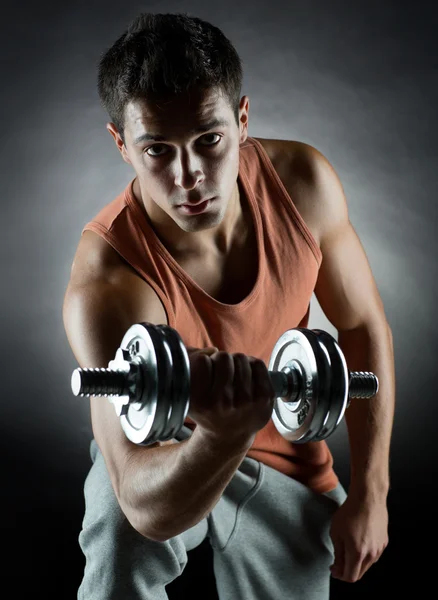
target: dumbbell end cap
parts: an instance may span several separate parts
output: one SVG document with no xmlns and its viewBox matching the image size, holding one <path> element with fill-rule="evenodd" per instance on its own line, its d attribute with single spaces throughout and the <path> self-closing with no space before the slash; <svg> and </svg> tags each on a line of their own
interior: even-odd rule
<svg viewBox="0 0 438 600">
<path fill-rule="evenodd" d="M 82 383 L 81 370 L 79 369 L 75 369 L 72 374 L 71 381 L 71 386 L 72 392 L 74 396 L 79 396 L 81 393 Z"/>
</svg>

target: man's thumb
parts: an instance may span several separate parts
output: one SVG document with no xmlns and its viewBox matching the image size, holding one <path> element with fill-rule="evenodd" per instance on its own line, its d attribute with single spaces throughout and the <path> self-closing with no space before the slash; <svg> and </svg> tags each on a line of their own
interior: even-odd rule
<svg viewBox="0 0 438 600">
<path fill-rule="evenodd" d="M 186 349 L 189 354 L 194 352 L 208 354 L 206 355 L 211 355 L 219 351 L 220 350 L 216 347 L 206 347 L 201 349 L 192 347 L 187 347 Z"/>
<path fill-rule="evenodd" d="M 202 352 L 203 352 L 210 355 L 211 354 L 213 354 L 220 351 L 219 350 L 217 347 L 207 347 L 202 350 Z"/>
</svg>

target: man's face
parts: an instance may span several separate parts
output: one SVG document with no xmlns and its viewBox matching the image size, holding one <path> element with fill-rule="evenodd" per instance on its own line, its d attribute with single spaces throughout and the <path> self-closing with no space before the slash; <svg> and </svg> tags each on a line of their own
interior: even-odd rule
<svg viewBox="0 0 438 600">
<path fill-rule="evenodd" d="M 144 204 L 154 221 L 169 224 L 169 216 L 183 231 L 192 232 L 216 227 L 223 220 L 229 203 L 237 189 L 236 184 L 239 166 L 239 147 L 247 138 L 247 119 L 249 104 L 247 97 L 242 98 L 239 111 L 239 125 L 237 125 L 233 112 L 226 99 L 213 90 L 190 95 L 158 107 L 143 100 L 130 101 L 125 110 L 125 146 L 118 145 L 126 162 L 131 163 L 138 177 Z M 212 198 L 204 212 L 197 214 L 180 207 L 183 204 L 193 204 Z"/>
</svg>

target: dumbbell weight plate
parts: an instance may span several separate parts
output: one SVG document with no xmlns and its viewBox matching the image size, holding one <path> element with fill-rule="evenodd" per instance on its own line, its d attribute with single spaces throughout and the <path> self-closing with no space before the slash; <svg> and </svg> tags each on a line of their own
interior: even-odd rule
<svg viewBox="0 0 438 600">
<path fill-rule="evenodd" d="M 312 345 L 316 360 L 318 374 L 316 392 L 316 396 L 312 399 L 317 405 L 317 409 L 311 423 L 311 426 L 307 434 L 302 440 L 298 440 L 298 443 L 316 441 L 316 437 L 323 427 L 328 417 L 330 409 L 330 395 L 332 374 L 329 355 L 325 347 L 320 341 L 313 330 L 305 329 L 299 330 L 304 334 Z"/>
<path fill-rule="evenodd" d="M 172 350 L 169 341 L 168 336 L 162 331 L 160 327 L 149 323 L 141 323 L 147 330 L 153 341 L 156 350 L 158 366 L 158 375 L 159 381 L 157 401 L 158 399 L 158 408 L 157 412 L 161 425 L 161 430 L 157 431 L 155 437 L 150 437 L 144 441 L 143 445 L 149 444 L 166 439 L 166 433 L 168 429 L 171 418 L 172 410 L 172 383 L 174 375 L 173 368 L 173 359 Z"/>
<path fill-rule="evenodd" d="M 128 439 L 137 444 L 146 445 L 158 440 L 164 428 L 169 409 L 168 403 L 164 394 L 170 378 L 170 359 L 165 347 L 161 341 L 161 335 L 145 324 L 135 324 L 129 328 L 121 342 L 120 348 L 125 349 L 129 352 L 131 362 L 139 366 L 139 380 L 136 386 L 138 397 L 136 402 L 131 402 L 126 412 L 120 416 L 121 425 Z"/>
<path fill-rule="evenodd" d="M 349 396 L 348 392 L 349 384 L 349 374 L 345 358 L 336 340 L 329 334 L 324 331 L 315 329 L 311 330 L 316 334 L 320 344 L 323 344 L 329 354 L 331 377 L 330 404 L 328 416 L 323 426 L 313 441 L 320 441 L 329 437 L 335 430 L 343 418 L 348 402 Z"/>
<path fill-rule="evenodd" d="M 324 357 L 318 366 L 321 376 L 321 370 L 323 370 L 325 374 L 324 396 L 326 401 L 327 411 L 319 428 L 319 429 L 315 426 L 313 435 L 306 441 L 320 441 L 319 435 L 324 431 L 326 426 L 330 419 L 332 404 L 332 396 L 331 392 L 332 386 L 332 374 L 330 362 L 330 356 L 327 348 L 323 341 L 316 335 L 315 330 L 310 330 L 315 334 L 315 338 L 320 350 L 320 355 Z"/>
<path fill-rule="evenodd" d="M 330 368 L 328 355 L 321 347 L 316 336 L 311 330 L 299 329 L 292 329 L 285 332 L 276 343 L 270 358 L 269 371 L 280 371 L 288 367 L 293 368 L 299 367 L 302 373 L 302 386 L 299 399 L 293 403 L 288 403 L 279 398 L 275 399 L 272 417 L 277 429 L 286 440 L 296 443 L 304 443 L 312 440 L 322 428 L 329 410 L 330 390 Z"/>
<path fill-rule="evenodd" d="M 175 438 L 182 428 L 189 409 L 190 397 L 190 366 L 188 354 L 185 346 L 176 330 L 164 325 L 156 326 L 166 338 L 170 348 L 172 357 L 171 398 L 170 402 L 171 410 L 164 432 L 160 440 L 164 441 Z"/>
</svg>

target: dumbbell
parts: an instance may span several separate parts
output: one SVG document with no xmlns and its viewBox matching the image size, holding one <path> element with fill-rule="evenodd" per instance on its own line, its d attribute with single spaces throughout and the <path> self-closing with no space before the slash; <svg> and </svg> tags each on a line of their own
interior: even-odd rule
<svg viewBox="0 0 438 600">
<path fill-rule="evenodd" d="M 71 386 L 74 396 L 105 396 L 113 404 L 127 438 L 134 443 L 142 445 L 173 439 L 183 427 L 189 409 L 190 395 L 190 366 L 187 350 L 178 332 L 169 326 L 138 322 L 127 330 L 113 360 L 109 362 L 108 368 L 77 368 L 72 372 Z M 287 331 L 278 339 L 271 354 L 268 370 L 276 394 L 272 416 L 274 424 L 283 437 L 295 443 L 324 440 L 332 434 L 339 425 L 352 398 L 369 398 L 377 394 L 379 386 L 378 378 L 371 372 L 349 372 L 344 356 L 336 340 L 328 333 L 318 329 L 295 328 Z"/>
</svg>

